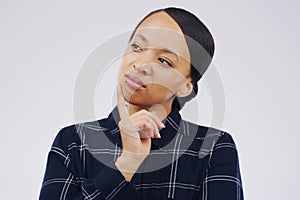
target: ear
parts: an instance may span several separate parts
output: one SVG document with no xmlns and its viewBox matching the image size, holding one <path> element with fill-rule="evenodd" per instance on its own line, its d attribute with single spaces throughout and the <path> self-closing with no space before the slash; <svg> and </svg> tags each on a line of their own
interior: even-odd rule
<svg viewBox="0 0 300 200">
<path fill-rule="evenodd" d="M 184 97 L 189 95 L 193 90 L 193 85 L 191 81 L 188 81 L 190 82 L 186 82 L 185 85 L 184 83 L 180 90 L 180 92 L 178 92 L 178 97 Z"/>
</svg>

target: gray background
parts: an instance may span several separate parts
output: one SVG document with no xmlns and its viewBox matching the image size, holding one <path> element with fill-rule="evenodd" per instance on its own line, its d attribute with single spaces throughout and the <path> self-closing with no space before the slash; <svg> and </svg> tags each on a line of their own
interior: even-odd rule
<svg viewBox="0 0 300 200">
<path fill-rule="evenodd" d="M 48 151 L 59 129 L 74 122 L 72 102 L 75 81 L 82 65 L 92 51 L 104 41 L 122 32 L 132 30 L 141 18 L 151 10 L 171 5 L 185 8 L 196 14 L 210 29 L 214 36 L 216 43 L 215 66 L 221 75 L 226 97 L 226 109 L 224 125 L 220 128 L 231 133 L 238 147 L 245 196 L 249 199 L 296 199 L 300 197 L 298 192 L 299 160 L 297 152 L 299 124 L 297 114 L 299 110 L 299 91 L 297 87 L 300 82 L 297 78 L 300 71 L 298 62 L 300 29 L 299 24 L 299 3 L 295 0 L 280 1 L 276 0 L 226 1 L 148 1 L 105 1 L 105 5 L 99 1 L 2 1 L 0 3 L 0 74 L 1 102 L 0 106 L 1 134 L 1 144 L 0 185 L 1 199 L 37 199 L 43 178 Z M 100 82 L 95 97 L 95 110 L 98 119 L 108 115 L 112 107 L 111 92 L 115 84 L 114 75 L 110 73 L 107 85 L 101 90 L 104 85 Z M 210 92 L 204 81 L 200 81 L 200 92 L 195 100 L 198 104 L 200 112 L 199 123 L 203 125 L 210 125 L 212 109 Z M 193 108 L 189 103 L 183 110 L 183 117 L 189 119 L 189 113 Z M 99 95 L 99 91 L 107 96 Z"/>
</svg>

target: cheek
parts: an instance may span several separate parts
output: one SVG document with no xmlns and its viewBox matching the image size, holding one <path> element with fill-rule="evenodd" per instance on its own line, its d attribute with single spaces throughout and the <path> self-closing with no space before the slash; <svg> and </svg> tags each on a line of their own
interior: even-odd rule
<svg viewBox="0 0 300 200">
<path fill-rule="evenodd" d="M 133 56 L 127 53 L 128 54 L 124 54 L 121 59 L 122 59 L 121 62 L 120 69 L 119 67 L 118 80 L 120 81 L 123 77 L 126 72 L 130 70 L 130 65 L 131 67 L 130 63 L 132 62 L 133 58 Z"/>
<path fill-rule="evenodd" d="M 127 72 L 123 69 L 125 68 L 122 68 L 122 64 L 120 68 L 119 67 L 118 78 L 119 83 L 124 76 L 124 74 Z"/>
<path fill-rule="evenodd" d="M 156 72 L 157 74 L 153 80 L 154 83 L 158 83 L 155 85 L 159 85 L 159 87 L 161 87 L 165 88 L 169 90 L 173 93 L 176 93 L 180 87 L 184 80 L 182 75 L 177 71 L 168 69 L 168 70 Z"/>
</svg>

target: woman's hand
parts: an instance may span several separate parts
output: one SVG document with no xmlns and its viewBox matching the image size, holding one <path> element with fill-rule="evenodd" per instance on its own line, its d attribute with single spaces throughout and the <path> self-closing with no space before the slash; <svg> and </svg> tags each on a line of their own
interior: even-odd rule
<svg viewBox="0 0 300 200">
<path fill-rule="evenodd" d="M 141 110 L 129 116 L 124 97 L 122 92 L 121 85 L 119 84 L 117 93 L 118 97 L 118 108 L 120 116 L 119 128 L 121 136 L 122 144 L 122 152 L 121 156 L 117 159 L 116 164 L 117 168 L 121 171 L 125 178 L 129 181 L 138 168 L 145 158 L 149 155 L 151 146 L 151 138 L 160 138 L 159 130 L 165 127 L 163 123 L 159 119 L 152 111 L 152 113 L 146 110 Z"/>
</svg>

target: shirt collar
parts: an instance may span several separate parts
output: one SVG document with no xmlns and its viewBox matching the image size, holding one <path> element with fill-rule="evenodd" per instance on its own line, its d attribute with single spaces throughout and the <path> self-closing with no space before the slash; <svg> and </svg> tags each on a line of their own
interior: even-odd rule
<svg viewBox="0 0 300 200">
<path fill-rule="evenodd" d="M 152 149 L 156 149 L 161 148 L 165 146 L 170 143 L 177 134 L 178 133 L 181 121 L 181 116 L 177 108 L 173 107 L 171 111 L 164 120 L 161 121 L 165 124 L 165 128 L 161 129 L 160 132 L 161 138 L 153 138 L 152 141 Z M 102 120 L 99 121 L 101 125 L 107 128 L 108 134 L 107 135 L 112 142 L 116 143 L 116 142 L 120 144 L 119 146 L 121 146 L 121 142 L 120 133 L 118 125 L 120 118 L 119 112 L 117 106 L 115 106 L 109 115 L 104 121 Z"/>
</svg>

